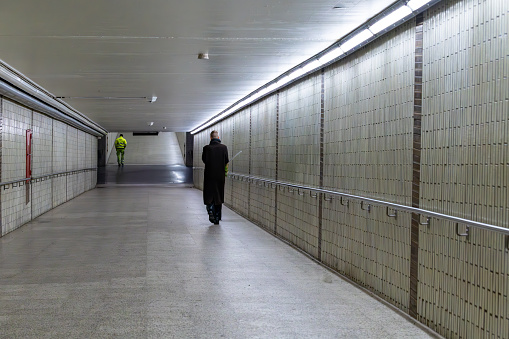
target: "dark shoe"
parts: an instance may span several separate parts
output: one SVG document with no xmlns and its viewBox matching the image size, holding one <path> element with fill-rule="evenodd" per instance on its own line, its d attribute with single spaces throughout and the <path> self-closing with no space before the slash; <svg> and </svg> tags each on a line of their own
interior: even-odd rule
<svg viewBox="0 0 509 339">
<path fill-rule="evenodd" d="M 219 225 L 219 219 L 215 219 L 214 221 L 214 225 Z"/>
<path fill-rule="evenodd" d="M 215 221 L 213 209 L 213 205 L 206 205 L 206 209 L 209 216 L 209 221 L 212 223 L 216 222 Z"/>
<path fill-rule="evenodd" d="M 213 209 L 214 215 L 217 220 L 221 220 L 222 205 L 214 205 Z"/>
</svg>

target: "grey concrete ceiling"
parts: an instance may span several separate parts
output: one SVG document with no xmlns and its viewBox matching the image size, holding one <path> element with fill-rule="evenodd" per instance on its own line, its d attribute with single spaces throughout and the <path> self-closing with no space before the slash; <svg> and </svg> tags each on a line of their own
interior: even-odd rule
<svg viewBox="0 0 509 339">
<path fill-rule="evenodd" d="M 113 0 L 5 0 L 0 7 L 0 60 L 10 65 L 53 94 L 110 131 L 162 130 L 163 125 L 170 131 L 188 131 L 274 78 L 327 47 L 362 23 L 396 1 L 394 0 Z M 209 60 L 198 60 L 198 53 L 209 53 Z M 157 102 L 152 103 L 140 98 L 158 96 Z M 149 121 L 155 122 L 151 128 L 146 125 Z"/>
</svg>

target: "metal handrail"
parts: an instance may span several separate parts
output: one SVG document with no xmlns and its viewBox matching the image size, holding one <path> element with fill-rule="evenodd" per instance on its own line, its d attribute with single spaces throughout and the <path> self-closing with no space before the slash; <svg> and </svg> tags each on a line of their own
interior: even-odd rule
<svg viewBox="0 0 509 339">
<path fill-rule="evenodd" d="M 509 228 L 502 227 L 457 217 L 409 206 L 383 201 L 371 198 L 365 197 L 312 187 L 298 185 L 290 183 L 257 177 L 244 175 L 235 173 L 231 173 L 228 175 L 247 178 L 277 185 L 291 187 L 297 189 L 302 189 L 330 195 L 333 195 L 354 200 L 358 200 L 362 202 L 372 203 L 378 205 L 387 206 L 392 208 L 396 211 L 405 211 L 439 219 L 442 219 L 474 227 L 496 232 L 509 236 Z"/>
<path fill-rule="evenodd" d="M 89 171 L 94 171 L 98 169 L 95 167 L 93 168 L 89 168 L 74 170 L 68 171 L 49 174 L 37 177 L 26 178 L 14 180 L 15 181 L 4 182 L 0 183 L 0 187 L 11 185 L 24 182 L 38 180 L 40 179 L 52 177 L 66 174 L 82 172 Z"/>
</svg>

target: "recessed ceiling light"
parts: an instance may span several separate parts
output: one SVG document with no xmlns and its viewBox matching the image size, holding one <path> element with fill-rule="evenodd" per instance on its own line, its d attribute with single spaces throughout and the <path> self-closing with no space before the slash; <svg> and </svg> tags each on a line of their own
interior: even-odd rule
<svg viewBox="0 0 509 339">
<path fill-rule="evenodd" d="M 209 58 L 209 57 L 208 53 L 199 53 L 198 55 L 198 59 L 203 59 L 208 60 Z"/>
</svg>

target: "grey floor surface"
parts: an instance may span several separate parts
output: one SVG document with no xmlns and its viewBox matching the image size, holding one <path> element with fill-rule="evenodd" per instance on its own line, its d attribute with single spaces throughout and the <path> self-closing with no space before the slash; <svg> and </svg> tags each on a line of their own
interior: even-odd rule
<svg viewBox="0 0 509 339">
<path fill-rule="evenodd" d="M 133 185 L 148 185 L 171 186 L 193 186 L 193 171 L 191 167 L 172 165 L 126 165 L 120 167 L 116 165 L 110 165 L 98 168 L 98 185 L 102 186 Z"/>
<path fill-rule="evenodd" d="M 190 188 L 128 187 L 109 187 L 92 190 L 53 210 L 0 239 L 0 338 L 426 338 L 430 336 L 382 303 L 328 271 L 305 256 L 226 208 L 220 225 L 210 225 L 201 200 L 201 191 Z"/>
</svg>

